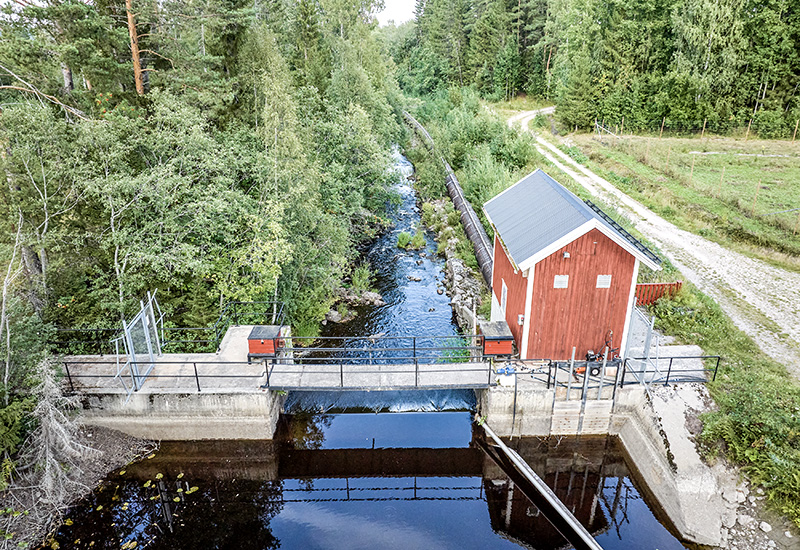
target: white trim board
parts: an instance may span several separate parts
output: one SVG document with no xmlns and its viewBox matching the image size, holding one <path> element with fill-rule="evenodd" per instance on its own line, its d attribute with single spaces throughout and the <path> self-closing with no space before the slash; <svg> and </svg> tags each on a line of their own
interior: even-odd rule
<svg viewBox="0 0 800 550">
<path fill-rule="evenodd" d="M 598 230 L 634 257 L 637 263 L 641 261 L 648 267 L 655 271 L 660 271 L 661 267 L 637 249 L 626 239 L 611 228 L 596 218 L 592 218 L 541 250 L 527 259 L 519 263 L 519 267 L 524 270 L 532 268 L 540 261 L 548 257 L 555 252 L 579 238 L 593 229 Z"/>
</svg>

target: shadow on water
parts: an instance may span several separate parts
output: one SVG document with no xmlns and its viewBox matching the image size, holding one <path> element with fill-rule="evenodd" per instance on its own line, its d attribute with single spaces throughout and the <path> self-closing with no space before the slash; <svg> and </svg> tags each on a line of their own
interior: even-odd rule
<svg viewBox="0 0 800 550">
<path fill-rule="evenodd" d="M 159 452 L 108 477 L 98 489 L 71 510 L 55 537 L 61 548 L 92 549 L 312 549 L 468 549 L 532 548 L 546 550 L 565 547 L 566 543 L 539 509 L 478 446 L 481 436 L 470 419 L 476 405 L 473 391 L 311 392 L 290 394 L 274 441 L 222 441 L 164 442 Z M 619 444 L 611 438 L 553 439 L 522 439 L 512 444 L 606 549 L 678 549 L 684 547 L 656 520 L 631 479 Z M 407 180 L 414 168 L 397 152 L 396 165 L 401 176 L 397 189 L 401 200 L 393 214 L 396 226 L 378 239 L 366 256 L 375 273 L 374 283 L 387 305 L 360 308 L 354 321 L 324 327 L 323 336 L 415 335 L 458 336 L 447 295 L 436 292 L 443 286 L 443 262 L 435 254 L 435 244 L 429 235 L 422 251 L 402 251 L 395 246 L 400 231 L 415 232 L 420 220 L 416 197 Z"/>
</svg>

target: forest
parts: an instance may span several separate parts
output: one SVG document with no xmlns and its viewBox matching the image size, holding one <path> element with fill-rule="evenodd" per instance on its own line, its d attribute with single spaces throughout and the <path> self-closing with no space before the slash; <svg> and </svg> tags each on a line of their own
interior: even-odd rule
<svg viewBox="0 0 800 550">
<path fill-rule="evenodd" d="M 391 63 L 373 33 L 376 2 L 316 1 L 247 3 L 236 1 L 22 1 L 4 4 L 0 16 L 0 166 L 3 176 L 0 206 L 2 284 L 0 364 L 0 450 L 5 460 L 3 480 L 10 474 L 10 462 L 33 425 L 31 392 L 56 329 L 115 327 L 135 313 L 145 292 L 157 289 L 162 308 L 170 325 L 209 327 L 227 301 L 279 300 L 285 303 L 296 334 L 314 334 L 337 289 L 349 275 L 361 245 L 384 227 L 384 208 L 389 195 L 391 150 L 402 132 L 397 116 L 401 95 L 392 75 Z"/>
<path fill-rule="evenodd" d="M 749 126 L 764 138 L 790 137 L 800 114 L 800 102 L 797 93 L 800 82 L 800 4 L 795 0 L 641 0 L 634 2 L 614 0 L 416 0 L 416 21 L 383 30 L 390 38 L 392 54 L 398 66 L 398 79 L 404 90 L 421 95 L 452 84 L 475 86 L 484 97 L 506 100 L 521 93 L 555 102 L 559 119 L 568 127 L 591 128 L 595 120 L 625 127 L 631 130 L 659 130 L 662 125 L 673 131 L 700 130 L 706 120 L 709 129 L 724 133 Z"/>
</svg>

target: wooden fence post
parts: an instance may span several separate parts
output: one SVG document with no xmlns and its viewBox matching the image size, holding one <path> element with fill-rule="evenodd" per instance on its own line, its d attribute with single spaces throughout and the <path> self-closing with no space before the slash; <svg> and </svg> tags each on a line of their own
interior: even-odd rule
<svg viewBox="0 0 800 550">
<path fill-rule="evenodd" d="M 707 121 L 707 117 L 706 119 L 704 119 L 703 127 L 701 133 L 701 140 L 704 136 L 704 134 L 706 127 Z"/>
<path fill-rule="evenodd" d="M 749 121 L 745 137 L 745 141 L 747 141 L 749 134 L 752 122 L 752 117 Z"/>
<path fill-rule="evenodd" d="M 794 143 L 795 141 L 796 135 L 798 130 L 798 126 L 800 126 L 800 120 L 799 118 L 796 122 L 796 125 L 793 134 L 792 142 Z"/>
<path fill-rule="evenodd" d="M 721 174 L 720 180 L 715 197 L 718 198 L 720 194 L 723 183 L 725 171 L 725 166 L 723 166 Z"/>
<path fill-rule="evenodd" d="M 620 136 L 623 133 L 624 129 L 624 122 L 625 118 L 623 115 L 620 128 Z"/>
<path fill-rule="evenodd" d="M 665 117 L 663 117 L 662 122 L 662 124 L 660 129 L 659 140 L 662 137 L 665 123 Z"/>
<path fill-rule="evenodd" d="M 761 188 L 761 180 L 759 180 L 757 185 L 756 188 L 753 201 L 751 208 L 751 218 L 754 214 L 754 212 L 760 188 Z"/>
</svg>

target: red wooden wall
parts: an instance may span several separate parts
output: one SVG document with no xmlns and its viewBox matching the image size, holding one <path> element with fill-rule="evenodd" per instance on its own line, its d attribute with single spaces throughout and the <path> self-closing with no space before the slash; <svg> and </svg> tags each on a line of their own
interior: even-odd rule
<svg viewBox="0 0 800 550">
<path fill-rule="evenodd" d="M 500 243 L 499 238 L 495 234 L 494 251 L 494 268 L 492 284 L 492 290 L 499 304 L 501 303 L 502 289 L 502 280 L 504 280 L 508 290 L 507 296 L 506 319 L 518 348 L 521 347 L 523 326 L 518 324 L 518 315 L 524 313 L 527 281 L 522 275 L 521 270 L 514 274 L 514 269 L 505 251 Z"/>
<path fill-rule="evenodd" d="M 528 358 L 542 358 L 565 360 L 570 358 L 572 347 L 576 346 L 576 358 L 582 359 L 589 348 L 601 353 L 609 329 L 613 332 L 612 347 L 620 347 L 636 258 L 596 229 L 594 229 L 543 260 L 535 266 L 528 354 Z M 610 289 L 596 289 L 597 275 L 612 275 Z M 569 275 L 568 289 L 553 289 L 555 275 Z M 569 252 L 570 258 L 564 258 L 564 252 Z"/>
</svg>

